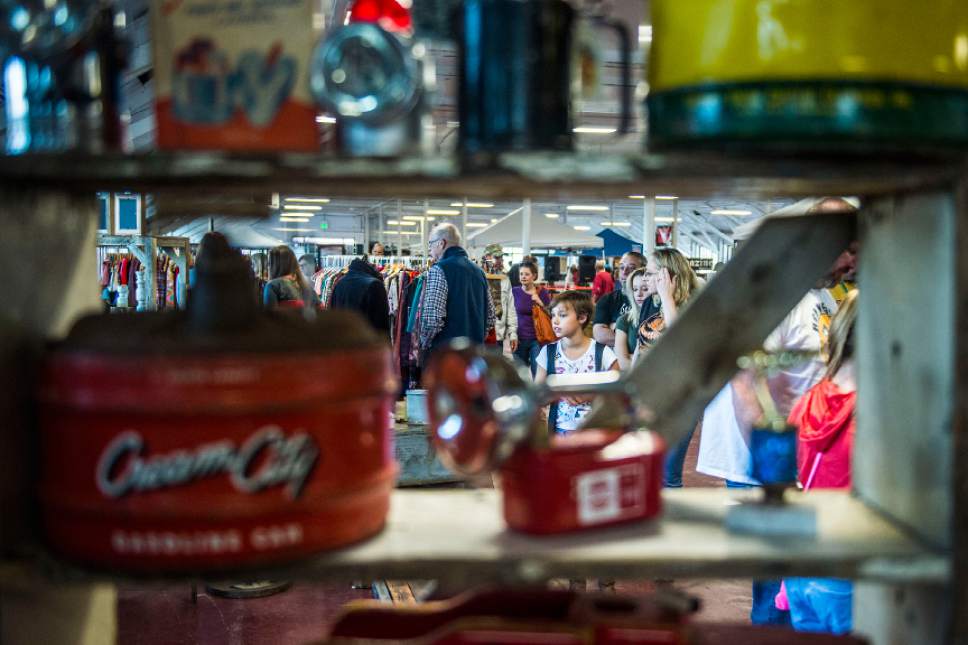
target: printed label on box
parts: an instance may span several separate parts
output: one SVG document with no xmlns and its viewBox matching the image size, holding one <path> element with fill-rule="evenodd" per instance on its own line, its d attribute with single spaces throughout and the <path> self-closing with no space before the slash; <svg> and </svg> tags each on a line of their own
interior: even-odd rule
<svg viewBox="0 0 968 645">
<path fill-rule="evenodd" d="M 587 526 L 609 522 L 636 516 L 644 512 L 645 468 L 640 464 L 630 464 L 624 466 L 593 471 L 575 477 L 575 489 L 579 524 Z"/>
<path fill-rule="evenodd" d="M 318 138 L 315 117 L 317 110 L 308 90 L 308 68 L 315 37 L 312 3 L 306 0 L 154 0 L 152 17 L 159 147 L 253 150 L 279 149 L 292 150 L 317 150 Z"/>
</svg>

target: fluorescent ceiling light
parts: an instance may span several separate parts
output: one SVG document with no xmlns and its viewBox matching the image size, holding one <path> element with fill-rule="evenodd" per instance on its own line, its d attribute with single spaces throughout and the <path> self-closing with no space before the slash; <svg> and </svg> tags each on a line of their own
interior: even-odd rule
<svg viewBox="0 0 968 645">
<path fill-rule="evenodd" d="M 626 222 L 603 222 L 600 224 L 604 227 L 630 227 L 632 223 Z"/>
<path fill-rule="evenodd" d="M 419 232 L 407 231 L 383 231 L 383 235 L 386 236 L 399 235 L 412 236 L 414 235 L 419 236 L 420 234 Z"/>
<path fill-rule="evenodd" d="M 638 41 L 643 44 L 651 42 L 653 37 L 653 29 L 652 25 L 647 25 L 643 24 L 638 26 Z"/>
<path fill-rule="evenodd" d="M 444 216 L 461 215 L 461 210 L 442 209 L 429 209 L 425 211 L 427 215 L 435 215 Z"/>
<path fill-rule="evenodd" d="M 275 231 L 288 232 L 313 232 L 317 229 L 309 228 L 293 228 L 280 227 L 271 229 Z"/>
<path fill-rule="evenodd" d="M 322 210 L 322 206 L 310 205 L 298 204 L 294 204 L 286 203 L 283 208 L 287 211 L 297 211 L 318 212 Z"/>
<path fill-rule="evenodd" d="M 616 128 L 589 126 L 580 126 L 573 129 L 573 133 L 586 134 L 613 134 L 617 132 Z"/>
<path fill-rule="evenodd" d="M 732 216 L 747 216 L 752 215 L 752 211 L 748 210 L 719 209 L 715 209 L 709 212 L 713 215 Z"/>
<path fill-rule="evenodd" d="M 572 228 L 577 231 L 588 231 L 592 229 L 590 228 L 592 227 L 588 226 L 577 225 Z"/>
<path fill-rule="evenodd" d="M 335 124 L 337 121 L 335 117 L 324 115 L 318 115 L 316 118 L 316 122 L 322 124 Z"/>
<path fill-rule="evenodd" d="M 490 225 L 489 224 L 481 222 L 468 222 L 466 225 L 467 228 L 485 228 Z"/>
<path fill-rule="evenodd" d="M 654 198 L 657 200 L 666 200 L 673 201 L 671 200 L 676 200 L 679 198 L 676 196 L 662 195 L 658 195 Z"/>
<path fill-rule="evenodd" d="M 432 221 L 436 218 L 429 216 L 426 217 L 417 215 L 406 215 L 401 219 L 413 222 L 428 221 Z"/>
<path fill-rule="evenodd" d="M 301 203 L 316 204 L 326 204 L 330 203 L 330 198 L 304 197 L 286 197 L 284 201 L 288 203 L 291 202 Z"/>
<path fill-rule="evenodd" d="M 497 223 L 499 220 L 500 222 L 500 218 L 492 218 L 491 221 L 491 223 Z"/>
<path fill-rule="evenodd" d="M 605 212 L 609 210 L 609 206 L 591 205 L 569 205 L 566 210 L 573 211 Z"/>
<path fill-rule="evenodd" d="M 328 245 L 341 244 L 355 244 L 356 240 L 352 238 L 316 237 L 308 236 L 306 237 L 298 237 L 293 240 L 296 243 L 304 243 Z"/>
<path fill-rule="evenodd" d="M 551 219 L 557 219 L 559 218 L 559 214 L 557 213 L 545 213 L 545 217 Z"/>
<path fill-rule="evenodd" d="M 660 223 L 672 223 L 676 220 L 673 217 L 669 216 L 664 216 L 662 217 L 657 217 L 655 218 L 655 222 Z"/>
<path fill-rule="evenodd" d="M 466 205 L 468 208 L 490 208 L 494 207 L 494 203 L 487 203 L 479 202 L 481 203 L 468 202 Z M 451 207 L 461 208 L 465 205 L 461 202 L 450 203 Z"/>
<path fill-rule="evenodd" d="M 418 222 L 412 221 L 388 220 L 387 221 L 387 225 L 400 226 L 416 226 Z"/>
<path fill-rule="evenodd" d="M 309 222 L 310 218 L 306 217 L 286 216 L 281 216 L 279 221 L 286 222 Z"/>
<path fill-rule="evenodd" d="M 645 195 L 629 195 L 628 198 L 630 199 L 643 200 L 645 199 Z"/>
</svg>

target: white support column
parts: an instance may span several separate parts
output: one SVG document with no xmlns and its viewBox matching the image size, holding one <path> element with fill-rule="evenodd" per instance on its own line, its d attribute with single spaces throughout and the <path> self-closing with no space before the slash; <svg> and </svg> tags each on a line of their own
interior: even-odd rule
<svg viewBox="0 0 968 645">
<path fill-rule="evenodd" d="M 402 229 L 402 200 L 397 199 L 397 234 L 397 246 L 396 255 L 401 256 L 403 255 L 402 250 L 402 242 L 403 238 Z"/>
<path fill-rule="evenodd" d="M 522 208 L 522 255 L 530 255 L 531 251 L 531 228 L 532 206 L 531 199 L 525 199 Z"/>
<path fill-rule="evenodd" d="M 673 249 L 678 247 L 679 221 L 679 200 L 674 200 L 672 205 L 673 209 L 672 218 L 673 216 L 672 229 L 672 237 L 671 241 Z"/>
<path fill-rule="evenodd" d="M 461 224 L 460 230 L 463 244 L 467 245 L 467 233 L 468 211 L 468 200 L 466 196 L 463 199 L 462 215 Z"/>
<path fill-rule="evenodd" d="M 386 245 L 385 237 L 385 233 L 387 230 L 386 219 L 384 213 L 384 205 L 381 203 L 379 207 L 378 220 L 378 226 L 376 240 Z M 367 249 L 368 253 L 369 249 Z"/>
<path fill-rule="evenodd" d="M 655 231 L 656 225 L 655 221 L 656 213 L 656 201 L 654 197 L 646 197 L 643 202 L 643 249 L 647 255 L 655 251 Z"/>
<path fill-rule="evenodd" d="M 419 242 L 422 256 L 426 254 L 427 246 L 427 233 L 426 224 L 427 212 L 429 209 L 429 200 L 425 199 L 423 212 L 420 221 L 420 238 Z"/>
<path fill-rule="evenodd" d="M 368 255 L 370 248 L 370 213 L 368 210 L 363 216 L 363 225 L 364 230 L 363 241 L 363 253 Z"/>
</svg>

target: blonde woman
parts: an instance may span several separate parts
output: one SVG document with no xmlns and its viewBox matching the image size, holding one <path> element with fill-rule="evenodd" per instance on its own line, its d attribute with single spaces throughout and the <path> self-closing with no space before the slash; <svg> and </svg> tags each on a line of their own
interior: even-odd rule
<svg viewBox="0 0 968 645">
<path fill-rule="evenodd" d="M 655 303 L 656 297 L 646 299 L 640 315 L 638 327 L 638 342 L 633 359 L 633 364 L 656 343 L 665 330 L 676 321 L 682 309 L 700 287 L 700 283 L 688 261 L 677 249 L 657 249 L 648 257 L 645 272 L 649 290 L 658 295 L 659 303 Z M 666 458 L 664 477 L 664 486 L 672 488 L 682 487 L 682 472 L 687 450 L 693 434 L 694 429 L 679 444 L 670 446 Z"/>
<path fill-rule="evenodd" d="M 700 287 L 699 280 L 686 258 L 676 249 L 667 248 L 654 251 L 648 258 L 646 268 L 646 278 L 648 282 L 648 289 L 658 295 L 660 306 L 650 309 L 645 307 L 639 321 L 637 355 L 643 353 L 652 347 L 667 328 L 677 319 L 682 308 Z"/>
<path fill-rule="evenodd" d="M 650 289 L 650 283 L 646 275 L 646 269 L 642 267 L 633 271 L 629 276 L 624 285 L 624 292 L 627 300 L 633 304 L 621 315 L 616 323 L 615 340 L 614 350 L 619 362 L 620 367 L 624 372 L 632 366 L 632 360 L 638 341 L 637 331 L 641 312 L 646 300 L 656 298 L 654 289 Z"/>
</svg>

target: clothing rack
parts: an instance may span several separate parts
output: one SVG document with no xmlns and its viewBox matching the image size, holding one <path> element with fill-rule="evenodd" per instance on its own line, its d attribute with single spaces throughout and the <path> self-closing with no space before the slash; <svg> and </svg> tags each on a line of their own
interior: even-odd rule
<svg viewBox="0 0 968 645">
<path fill-rule="evenodd" d="M 97 248 L 123 248 L 139 260 L 145 273 L 144 282 L 146 293 L 138 295 L 138 310 L 154 311 L 159 309 L 157 294 L 157 279 L 156 262 L 160 253 L 168 256 L 178 267 L 181 278 L 178 282 L 177 300 L 181 308 L 187 303 L 187 290 L 189 270 L 192 264 L 192 256 L 190 239 L 181 237 L 130 235 L 111 235 L 99 233 L 97 239 Z"/>
<path fill-rule="evenodd" d="M 319 257 L 320 269 L 347 267 L 353 260 L 364 259 L 372 265 L 378 267 L 401 266 L 416 269 L 427 268 L 430 264 L 430 258 L 423 256 L 377 256 L 355 255 L 323 255 Z"/>
<path fill-rule="evenodd" d="M 238 248 L 238 251 L 251 262 L 253 256 L 261 256 L 259 266 L 257 267 L 253 266 L 255 277 L 259 283 L 261 295 L 261 288 L 268 279 L 268 258 L 271 248 L 250 247 Z"/>
</svg>

